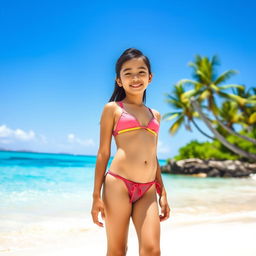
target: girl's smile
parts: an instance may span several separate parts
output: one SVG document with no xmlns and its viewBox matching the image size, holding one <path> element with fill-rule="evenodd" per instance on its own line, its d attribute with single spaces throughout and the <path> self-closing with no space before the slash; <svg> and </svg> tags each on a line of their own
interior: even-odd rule
<svg viewBox="0 0 256 256">
<path fill-rule="evenodd" d="M 137 88 L 143 85 L 141 84 L 135 84 L 133 85 L 129 85 L 133 88 Z"/>
</svg>

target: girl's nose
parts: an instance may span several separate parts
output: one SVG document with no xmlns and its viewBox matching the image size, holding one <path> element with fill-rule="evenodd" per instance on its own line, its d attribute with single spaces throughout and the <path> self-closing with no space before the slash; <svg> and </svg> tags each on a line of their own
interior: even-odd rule
<svg viewBox="0 0 256 256">
<path fill-rule="evenodd" d="M 132 79 L 134 80 L 138 80 L 138 75 L 134 74 L 136 75 L 133 75 Z"/>
</svg>

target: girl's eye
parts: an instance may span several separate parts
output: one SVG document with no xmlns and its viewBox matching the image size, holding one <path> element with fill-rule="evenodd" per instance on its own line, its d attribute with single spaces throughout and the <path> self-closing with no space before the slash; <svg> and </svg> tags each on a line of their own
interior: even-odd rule
<svg viewBox="0 0 256 256">
<path fill-rule="evenodd" d="M 142 74 L 146 73 L 144 71 L 140 71 L 139 73 L 144 73 Z M 124 75 L 130 75 L 132 73 L 127 73 Z"/>
</svg>

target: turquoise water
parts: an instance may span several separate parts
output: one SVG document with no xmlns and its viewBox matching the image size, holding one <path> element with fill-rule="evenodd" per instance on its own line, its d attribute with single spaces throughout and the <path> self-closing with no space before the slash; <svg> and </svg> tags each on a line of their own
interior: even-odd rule
<svg viewBox="0 0 256 256">
<path fill-rule="evenodd" d="M 0 209 L 0 214 L 9 213 L 25 213 L 29 209 L 38 214 L 46 214 L 58 211 L 67 212 L 76 210 L 80 212 L 83 211 L 85 215 L 89 215 L 94 178 L 94 169 L 96 161 L 96 156 L 88 156 L 61 154 L 14 152 L 0 151 L 0 196 L 1 200 Z M 178 212 L 184 214 L 194 212 L 230 212 L 239 210 L 250 211 L 255 210 L 256 198 L 256 182 L 255 177 L 245 178 L 200 178 L 189 176 L 162 174 L 163 179 L 170 203 Z M 164 165 L 166 160 L 159 160 L 160 165 Z M 108 165 L 109 167 L 113 158 L 110 158 Z"/>
<path fill-rule="evenodd" d="M 79 209 L 83 204 L 83 209 L 88 213 L 91 202 L 91 195 L 93 190 L 94 174 L 96 160 L 96 156 L 88 156 L 61 154 L 33 153 L 21 152 L 14 152 L 0 151 L 0 196 L 1 200 L 0 209 L 0 214 L 10 212 L 16 213 L 20 212 L 24 212 L 29 209 L 40 214 L 51 213 L 58 209 L 67 210 L 67 205 L 73 204 L 74 209 Z M 159 160 L 160 165 L 165 164 L 165 160 Z M 109 167 L 113 158 L 110 158 L 108 165 Z"/>
<path fill-rule="evenodd" d="M 54 193 L 59 192 L 92 191 L 93 187 L 94 171 L 96 160 L 96 156 L 86 156 L 76 155 L 58 154 L 36 153 L 0 151 L 0 182 L 1 186 L 0 191 L 3 193 L 17 193 L 24 192 L 28 190 L 30 191 Z M 165 160 L 159 160 L 160 165 L 165 164 Z M 111 157 L 108 164 L 109 167 L 113 158 Z"/>
</svg>

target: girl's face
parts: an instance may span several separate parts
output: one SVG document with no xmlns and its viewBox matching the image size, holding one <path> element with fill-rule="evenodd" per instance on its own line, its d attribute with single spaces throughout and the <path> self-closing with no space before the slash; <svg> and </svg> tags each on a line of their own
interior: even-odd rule
<svg viewBox="0 0 256 256">
<path fill-rule="evenodd" d="M 117 78 L 116 80 L 119 86 L 124 88 L 125 92 L 130 92 L 131 94 L 138 93 L 143 93 L 152 79 L 152 74 L 149 74 L 148 68 L 147 67 L 142 58 L 136 58 L 125 62 L 122 66 L 120 73 L 120 78 Z"/>
</svg>

